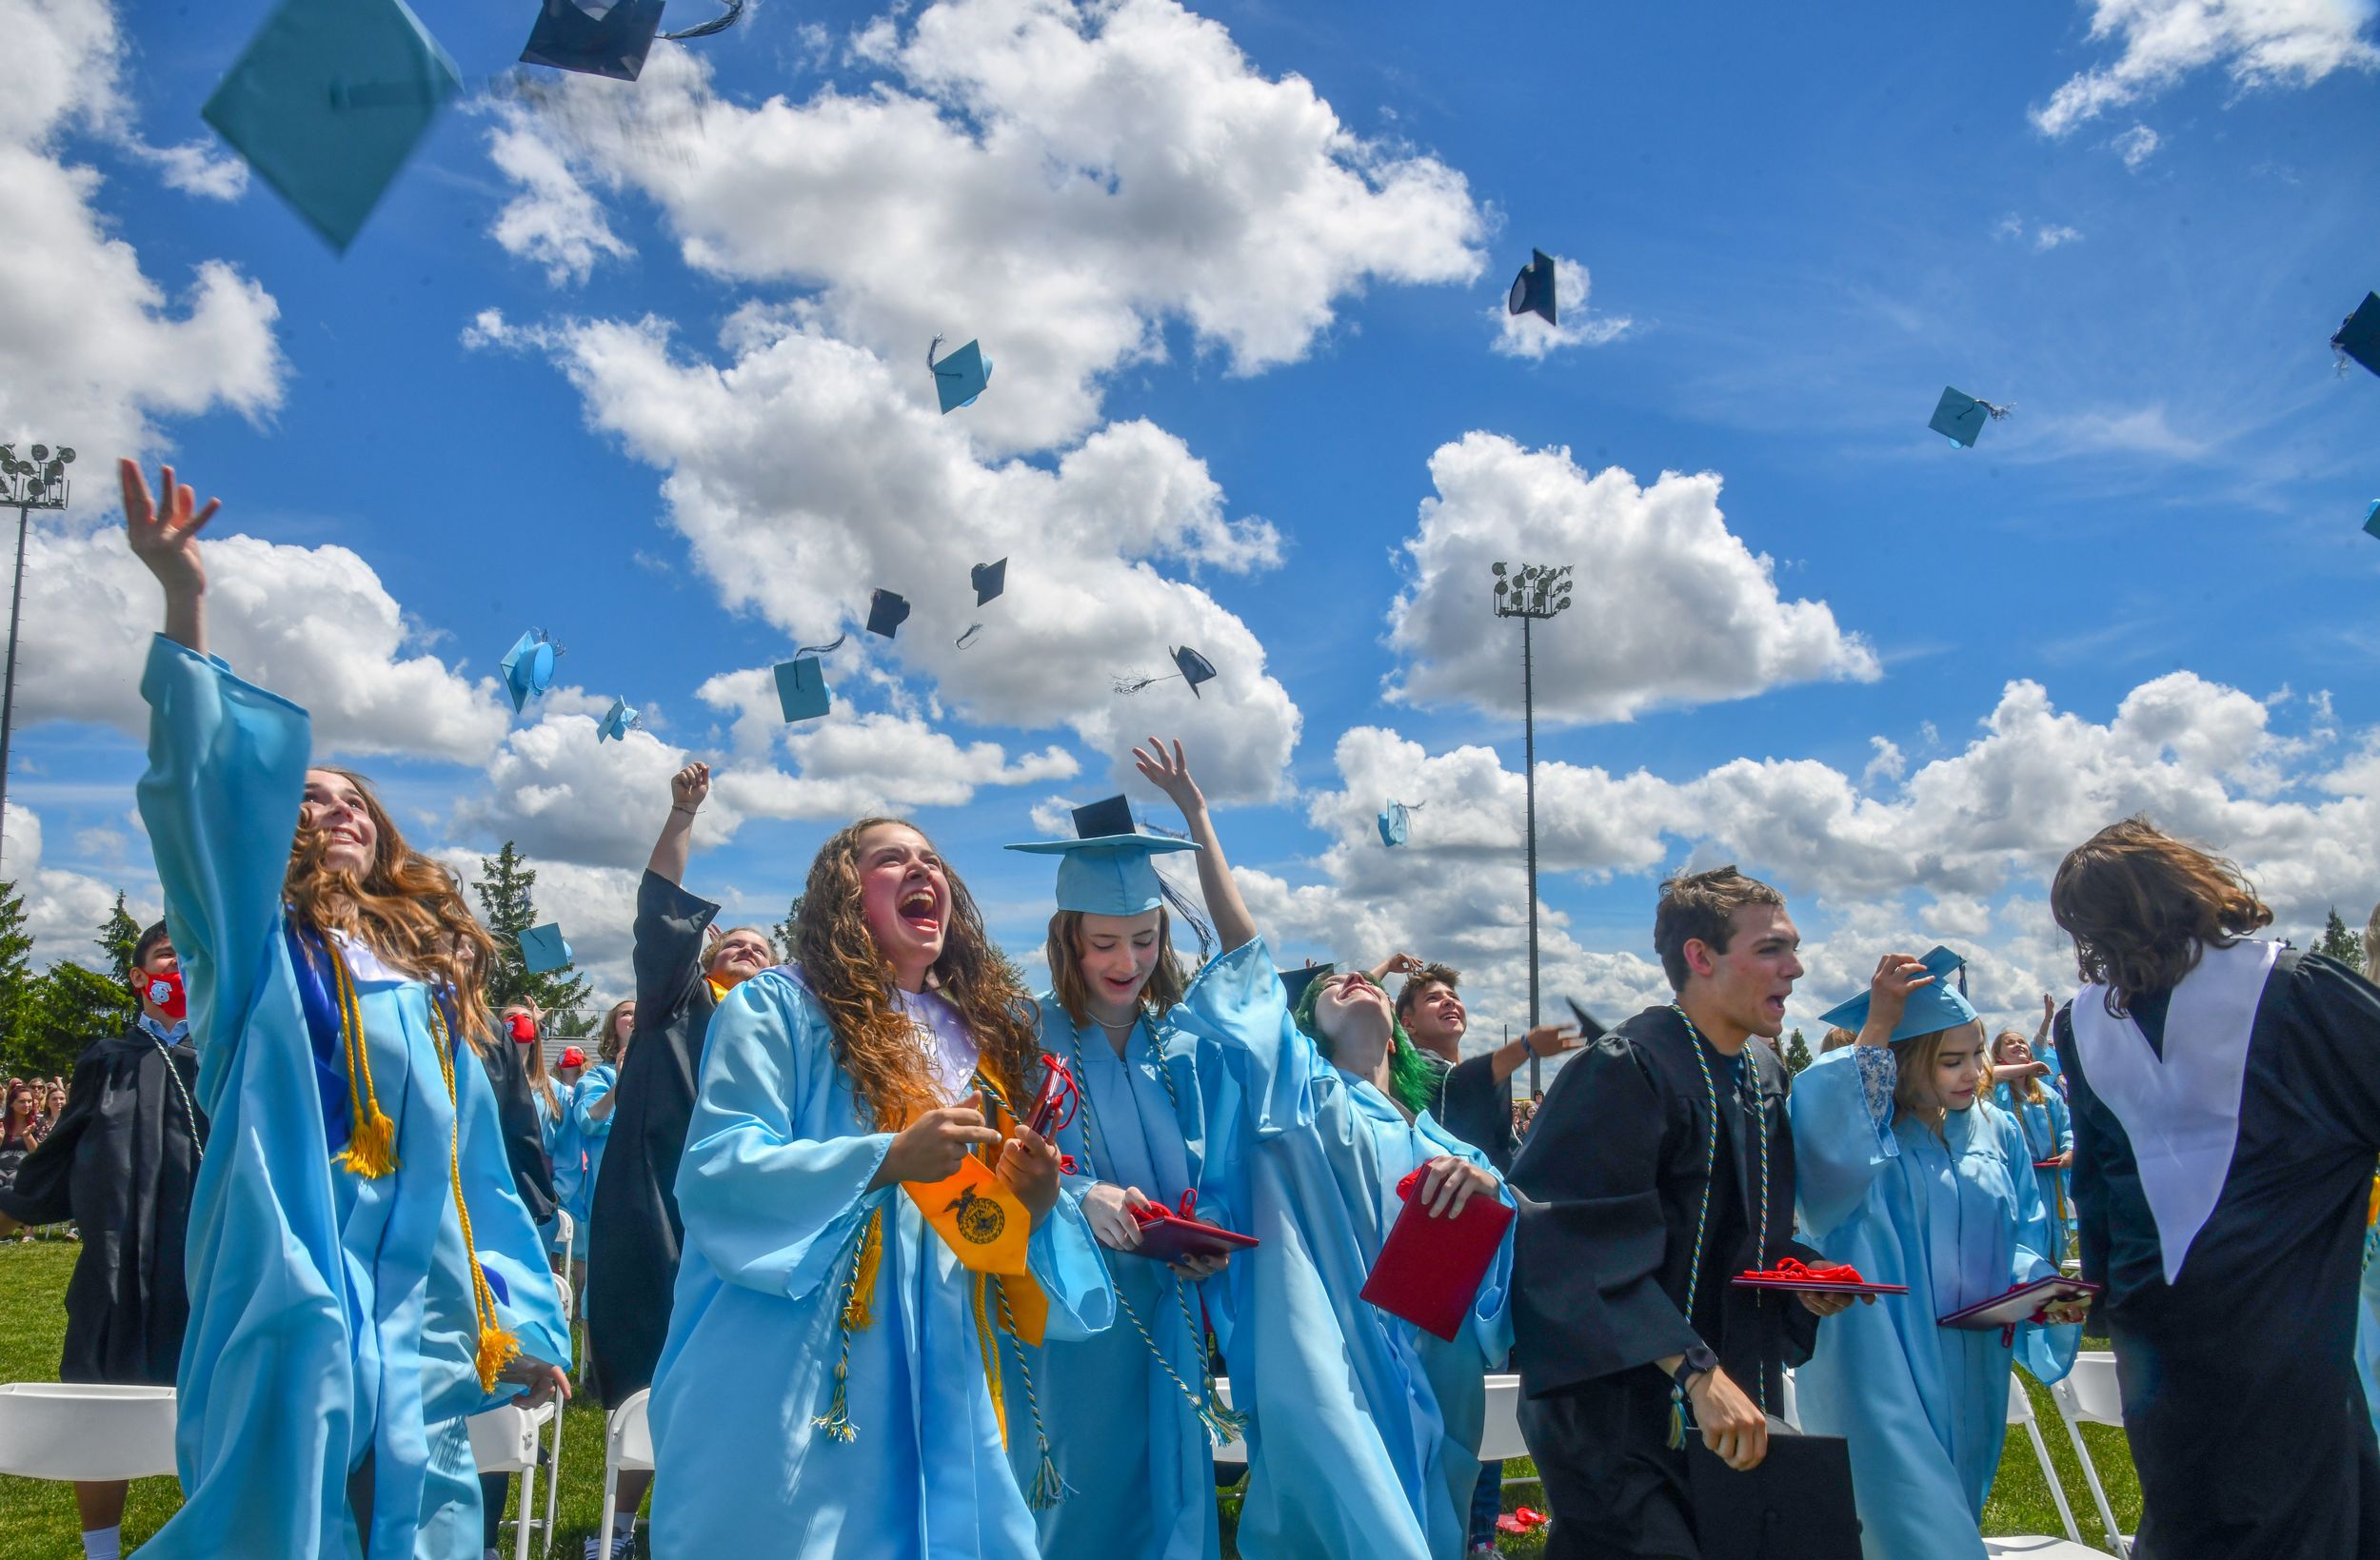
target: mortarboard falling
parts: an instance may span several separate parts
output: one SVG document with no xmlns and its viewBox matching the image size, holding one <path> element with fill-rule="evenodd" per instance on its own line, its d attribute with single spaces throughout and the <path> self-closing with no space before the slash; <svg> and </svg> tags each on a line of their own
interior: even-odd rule
<svg viewBox="0 0 2380 1560">
<path fill-rule="evenodd" d="M 572 963 L 572 952 L 557 922 L 526 929 L 518 934 L 518 941 L 527 972 L 531 974 L 546 974 L 567 967 Z"/>
<path fill-rule="evenodd" d="M 2015 408 L 2012 405 L 1997 405 L 1946 386 L 1928 425 L 1964 447 L 1973 447 L 1987 420 L 2001 420 Z"/>
<path fill-rule="evenodd" d="M 823 679 L 822 662 L 814 656 L 804 654 L 774 667 L 774 679 L 783 719 L 789 724 L 824 716 L 830 707 L 829 692 Z"/>
<path fill-rule="evenodd" d="M 714 35 L 724 30 L 738 21 L 745 8 L 746 0 L 725 0 L 726 10 L 718 16 L 692 27 L 661 34 L 663 38 L 672 41 L 684 41 Z"/>
<path fill-rule="evenodd" d="M 2343 372 L 2345 360 L 2351 359 L 2376 375 L 2380 375 L 2380 293 L 2369 293 L 2330 339 L 2330 345 L 2341 359 L 2340 366 Z"/>
<path fill-rule="evenodd" d="M 2380 500 L 2374 500 L 2368 510 L 2367 516 L 2363 528 L 2366 533 L 2380 539 Z"/>
<path fill-rule="evenodd" d="M 1195 697 L 1200 684 L 1216 677 L 1216 668 L 1198 650 L 1182 645 L 1168 652 L 1178 669 L 1176 673 L 1162 676 L 1133 676 L 1115 679 L 1114 689 L 1121 694 L 1135 694 L 1157 682 L 1180 678 L 1187 682 Z"/>
<path fill-rule="evenodd" d="M 972 340 L 937 362 L 933 353 L 942 338 L 937 335 L 929 345 L 928 365 L 935 377 L 940 410 L 945 414 L 972 404 L 987 387 L 992 366 L 982 355 L 979 342 Z"/>
<path fill-rule="evenodd" d="M 880 588 L 872 594 L 866 624 L 867 633 L 890 639 L 895 638 L 901 625 L 910 615 L 911 607 L 906 599 L 897 593 Z"/>
<path fill-rule="evenodd" d="M 1541 250 L 1533 249 L 1533 260 L 1517 275 L 1508 299 L 1508 313 L 1515 316 L 1535 312 L 1550 326 L 1557 325 L 1556 288 L 1556 262 Z"/>
<path fill-rule="evenodd" d="M 345 251 L 445 102 L 462 87 L 454 64 L 402 0 L 283 0 L 257 31 L 202 109 L 202 117 L 336 250 Z"/>
<path fill-rule="evenodd" d="M 641 713 L 625 703 L 624 699 L 616 698 L 599 726 L 599 743 L 604 741 L 624 741 L 628 730 L 641 729 Z"/>
<path fill-rule="evenodd" d="M 662 19 L 663 0 L 543 0 L 542 10 L 520 58 L 522 62 L 620 80 L 635 81 L 641 72 Z"/>
<path fill-rule="evenodd" d="M 1383 844 L 1390 847 L 1405 845 L 1409 838 L 1411 810 L 1423 804 L 1406 804 L 1392 800 L 1377 817 L 1377 826 Z"/>
<path fill-rule="evenodd" d="M 976 605 L 982 607 L 1003 593 L 1007 559 L 1003 558 L 993 563 L 977 564 L 971 569 L 971 582 L 976 594 Z"/>
<path fill-rule="evenodd" d="M 500 662 L 500 668 L 516 712 L 521 712 L 529 698 L 544 695 L 552 684 L 555 671 L 555 659 L 560 651 L 543 628 L 533 628 L 524 633 Z"/>
</svg>

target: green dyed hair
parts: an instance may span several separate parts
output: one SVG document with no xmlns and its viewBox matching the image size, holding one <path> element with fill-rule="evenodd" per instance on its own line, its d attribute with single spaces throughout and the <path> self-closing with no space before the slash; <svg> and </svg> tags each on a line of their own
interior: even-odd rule
<svg viewBox="0 0 2380 1560">
<path fill-rule="evenodd" d="M 1435 1072 L 1392 1013 L 1392 1047 L 1390 1062 L 1389 1093 L 1398 1103 L 1417 1117 L 1433 1103 L 1437 1092 Z M 1319 977 L 1306 985 L 1291 1016 L 1295 1026 L 1313 1040 L 1326 1060 L 1331 1058 L 1332 1041 L 1322 1034 L 1316 1017 L 1316 1007 L 1324 977 Z"/>
</svg>

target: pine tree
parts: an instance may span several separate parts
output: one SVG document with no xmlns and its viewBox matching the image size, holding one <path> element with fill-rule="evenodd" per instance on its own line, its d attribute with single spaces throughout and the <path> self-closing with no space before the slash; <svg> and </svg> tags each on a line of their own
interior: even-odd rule
<svg viewBox="0 0 2380 1560">
<path fill-rule="evenodd" d="M 2359 972 L 2365 967 L 2365 952 L 2361 937 L 2347 926 L 2336 908 L 2332 907 L 2330 911 L 2324 931 L 2313 951 L 2339 961 Z"/>
<path fill-rule="evenodd" d="M 791 900 L 787 917 L 770 929 L 780 958 L 789 963 L 794 961 L 803 896 L 797 893 Z"/>
<path fill-rule="evenodd" d="M 1790 1074 L 1795 1075 L 1810 1066 L 1815 1058 L 1809 1049 L 1801 1030 L 1797 1027 L 1792 1031 L 1786 1050 L 1784 1060 Z"/>
<path fill-rule="evenodd" d="M 133 964 L 144 927 L 129 914 L 124 894 L 120 890 L 109 918 L 102 926 L 97 942 L 106 957 L 109 968 L 129 992 L 131 988 Z"/>
<path fill-rule="evenodd" d="M 536 875 L 507 839 L 495 859 L 483 858 L 476 889 L 485 923 L 496 944 L 497 960 L 487 982 L 487 999 L 492 1010 L 513 1003 L 534 1004 L 545 1016 L 548 1033 L 584 1034 L 590 1022 L 584 1010 L 589 997 L 589 982 L 570 966 L 543 974 L 530 974 L 526 965 L 518 936 L 539 923 L 533 897 Z"/>
<path fill-rule="evenodd" d="M 25 925 L 24 903 L 12 881 L 0 881 L 0 1058 L 6 1058 L 10 1071 L 22 1071 L 17 1055 L 31 1018 L 34 980 L 28 961 L 33 941 Z"/>
<path fill-rule="evenodd" d="M 108 977 L 69 960 L 61 960 L 32 983 L 30 1013 L 11 1059 L 29 1071 L 43 1076 L 68 1076 L 83 1051 L 98 1040 L 120 1035 L 129 1024 L 129 990 Z"/>
</svg>

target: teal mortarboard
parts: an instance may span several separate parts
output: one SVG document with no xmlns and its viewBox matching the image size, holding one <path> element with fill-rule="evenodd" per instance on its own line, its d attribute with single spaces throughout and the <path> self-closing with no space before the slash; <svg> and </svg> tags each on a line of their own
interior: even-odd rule
<svg viewBox="0 0 2380 1560">
<path fill-rule="evenodd" d="M 1007 559 L 1003 558 L 993 563 L 978 564 L 971 569 L 971 582 L 976 593 L 976 603 L 979 608 L 1003 594 L 1005 570 Z"/>
<path fill-rule="evenodd" d="M 823 678 L 822 662 L 815 656 L 802 656 L 774 667 L 775 683 L 784 721 L 792 723 L 825 716 L 830 706 L 829 693 Z"/>
<path fill-rule="evenodd" d="M 501 661 L 500 667 L 516 711 L 521 712 L 529 698 L 542 695 L 549 689 L 554 679 L 555 658 L 560 648 L 551 642 L 545 629 L 526 630 Z"/>
<path fill-rule="evenodd" d="M 2380 539 L 2380 500 L 2374 500 L 2369 508 L 2363 529 L 2368 534 Z"/>
<path fill-rule="evenodd" d="M 1151 859 L 1156 855 L 1200 849 L 1195 842 L 1143 834 L 1135 827 L 1126 799 L 1120 795 L 1073 811 L 1077 839 L 1011 844 L 1005 848 L 1030 854 L 1061 856 L 1055 891 L 1060 910 L 1129 918 L 1161 906 L 1165 901 L 1164 888 Z"/>
<path fill-rule="evenodd" d="M 2330 340 L 2330 345 L 2344 359 L 2350 358 L 2375 374 L 2380 374 L 2380 293 L 2369 293 Z"/>
<path fill-rule="evenodd" d="M 928 364 L 935 377 L 940 410 L 945 414 L 972 404 L 987 387 L 992 365 L 982 357 L 978 341 L 971 341 L 936 362 L 933 354 L 942 338 L 937 336 L 929 346 Z"/>
<path fill-rule="evenodd" d="M 1508 300 L 1508 313 L 1515 316 L 1529 313 L 1538 314 L 1549 326 L 1557 325 L 1555 260 L 1543 252 L 1533 248 L 1533 261 L 1519 272 L 1512 286 Z"/>
<path fill-rule="evenodd" d="M 889 639 L 895 638 L 900 627 L 910 615 L 911 607 L 906 599 L 897 593 L 880 588 L 873 592 L 865 626 L 869 633 Z"/>
<path fill-rule="evenodd" d="M 520 58 L 522 62 L 620 80 L 635 81 L 641 72 L 661 23 L 664 0 L 543 0 L 542 10 Z"/>
<path fill-rule="evenodd" d="M 1284 989 L 1286 1005 L 1294 1014 L 1307 990 L 1316 980 L 1331 974 L 1337 966 L 1331 964 L 1310 964 L 1301 967 L 1279 972 L 1279 978 Z"/>
<path fill-rule="evenodd" d="M 572 962 L 572 952 L 558 924 L 549 923 L 525 930 L 517 935 L 526 968 L 529 974 L 546 974 L 568 967 Z"/>
<path fill-rule="evenodd" d="M 2004 419 L 2014 408 L 1990 403 L 1946 386 L 1928 425 L 1964 447 L 1973 447 L 1987 421 Z"/>
<path fill-rule="evenodd" d="M 641 728 L 641 713 L 626 704 L 624 699 L 616 698 L 599 726 L 599 741 L 623 741 L 629 730 Z"/>
<path fill-rule="evenodd" d="M 1409 838 L 1411 806 L 1393 800 L 1377 816 L 1377 826 L 1383 844 L 1390 847 L 1405 845 Z"/>
<path fill-rule="evenodd" d="M 208 100 L 201 115 L 333 248 L 344 252 L 447 98 L 461 89 L 453 63 L 402 0 L 282 0 Z"/>
<path fill-rule="evenodd" d="M 1964 993 L 1964 961 L 1949 948 L 1938 945 L 1919 960 L 1934 977 L 1933 983 L 1911 992 L 1902 1017 L 1889 1037 L 1894 1043 L 1976 1020 L 1978 1014 Z M 1821 1016 L 1818 1022 L 1858 1032 L 1870 1011 L 1871 994 L 1864 992 Z"/>
</svg>

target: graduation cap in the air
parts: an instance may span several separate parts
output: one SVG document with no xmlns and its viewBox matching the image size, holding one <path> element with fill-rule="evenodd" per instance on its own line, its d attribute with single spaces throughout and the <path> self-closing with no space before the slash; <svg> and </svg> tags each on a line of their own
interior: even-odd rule
<svg viewBox="0 0 2380 1560">
<path fill-rule="evenodd" d="M 1508 313 L 1515 316 L 1526 313 L 1537 313 L 1550 326 L 1557 325 L 1556 286 L 1556 261 L 1542 251 L 1534 249 L 1532 263 L 1520 270 L 1512 286 L 1508 301 Z"/>
<path fill-rule="evenodd" d="M 1170 649 L 1170 657 L 1178 668 L 1177 673 L 1163 676 L 1136 676 L 1115 680 L 1115 691 L 1124 694 L 1135 694 L 1156 682 L 1179 678 L 1186 681 L 1196 698 L 1200 684 L 1216 677 L 1216 668 L 1198 651 L 1187 646 Z"/>
<path fill-rule="evenodd" d="M 1978 1014 L 1965 995 L 1964 960 L 1946 946 L 1936 946 L 1919 960 L 1934 977 L 1932 983 L 1910 992 L 1902 1017 L 1889 1037 L 1894 1043 L 1976 1020 Z M 1872 996 L 1866 991 L 1822 1015 L 1817 1022 L 1858 1032 L 1867 1017 Z"/>
<path fill-rule="evenodd" d="M 624 741 L 628 730 L 641 729 L 641 713 L 625 703 L 624 699 L 616 698 L 599 726 L 599 741 Z"/>
<path fill-rule="evenodd" d="M 775 666 L 773 675 L 783 719 L 788 724 L 822 717 L 829 710 L 830 697 L 823 678 L 822 662 L 815 656 L 805 654 Z"/>
<path fill-rule="evenodd" d="M 2330 340 L 2330 345 L 2341 357 L 2341 368 L 2344 372 L 2344 360 L 2350 358 L 2375 374 L 2380 374 L 2380 293 L 2369 293 Z"/>
<path fill-rule="evenodd" d="M 2014 406 L 1994 405 L 1946 386 L 1928 425 L 1964 447 L 1973 447 L 1987 420 L 2000 420 L 2009 415 Z"/>
<path fill-rule="evenodd" d="M 2370 506 L 2363 528 L 2367 534 L 2380 538 L 2380 500 L 2375 500 Z"/>
<path fill-rule="evenodd" d="M 1143 834 L 1135 826 L 1126 798 L 1121 795 L 1072 810 L 1077 839 L 1014 843 L 1005 848 L 1025 853 L 1061 856 L 1056 889 L 1059 909 L 1125 918 L 1161 907 L 1168 898 L 1151 859 L 1158 855 L 1200 849 L 1191 841 Z"/>
<path fill-rule="evenodd" d="M 738 21 L 745 8 L 746 0 L 725 0 L 725 10 L 719 15 L 695 26 L 660 34 L 664 39 L 681 42 L 714 35 L 724 30 Z"/>
<path fill-rule="evenodd" d="M 1596 1018 L 1579 1003 L 1574 998 L 1564 998 L 1576 1018 L 1582 1039 L 1591 1043 L 1609 1033 L 1608 1027 Z"/>
<path fill-rule="evenodd" d="M 543 0 L 542 10 L 520 58 L 522 62 L 620 80 L 636 81 L 659 29 L 664 0 Z"/>
<path fill-rule="evenodd" d="M 551 686 L 555 672 L 555 659 L 561 647 L 552 642 L 545 629 L 533 628 L 524 633 L 500 662 L 500 668 L 517 714 L 521 711 L 529 698 L 542 695 Z"/>
<path fill-rule="evenodd" d="M 869 633 L 889 639 L 896 637 L 900 626 L 910 616 L 911 606 L 905 598 L 894 592 L 880 588 L 873 592 L 865 626 Z"/>
<path fill-rule="evenodd" d="M 402 0 L 283 0 L 255 34 L 202 109 L 202 117 L 336 250 L 345 250 L 443 105 L 462 85 L 453 63 Z"/>
<path fill-rule="evenodd" d="M 1383 845 L 1393 847 L 1406 844 L 1409 835 L 1411 811 L 1423 804 L 1406 804 L 1393 800 L 1377 816 L 1377 826 Z"/>
<path fill-rule="evenodd" d="M 1297 1009 L 1307 989 L 1316 980 L 1332 973 L 1335 968 L 1333 964 L 1309 964 L 1299 968 L 1280 971 L 1279 977 L 1284 990 L 1286 1006 L 1293 1012 Z"/>
<path fill-rule="evenodd" d="M 976 594 L 976 605 L 981 607 L 1003 594 L 1007 561 L 1004 557 L 995 562 L 974 565 L 971 571 L 971 582 Z"/>
<path fill-rule="evenodd" d="M 928 365 L 935 377 L 940 410 L 944 414 L 972 404 L 987 387 L 992 365 L 982 357 L 979 342 L 972 340 L 937 362 L 933 353 L 942 338 L 937 335 L 929 346 Z"/>
<path fill-rule="evenodd" d="M 567 967 L 572 963 L 572 952 L 557 922 L 526 929 L 517 935 L 526 968 L 529 974 L 545 974 Z"/>
</svg>

